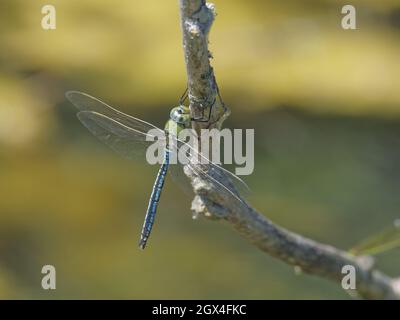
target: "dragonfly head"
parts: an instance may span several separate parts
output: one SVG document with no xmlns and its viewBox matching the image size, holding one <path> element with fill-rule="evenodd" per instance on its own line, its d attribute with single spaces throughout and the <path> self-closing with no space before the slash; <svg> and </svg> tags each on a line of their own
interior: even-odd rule
<svg viewBox="0 0 400 320">
<path fill-rule="evenodd" d="M 190 128 L 191 126 L 191 119 L 190 112 L 189 108 L 183 105 L 182 105 L 175 107 L 171 110 L 170 114 L 170 118 L 168 122 L 166 123 L 165 130 L 170 134 L 174 134 L 172 135 L 178 136 L 180 132 L 184 129 Z"/>
<path fill-rule="evenodd" d="M 175 107 L 171 110 L 170 114 L 170 118 L 171 120 L 184 128 L 190 128 L 191 123 L 191 119 L 190 112 L 189 108 L 183 105 L 182 105 Z"/>
</svg>

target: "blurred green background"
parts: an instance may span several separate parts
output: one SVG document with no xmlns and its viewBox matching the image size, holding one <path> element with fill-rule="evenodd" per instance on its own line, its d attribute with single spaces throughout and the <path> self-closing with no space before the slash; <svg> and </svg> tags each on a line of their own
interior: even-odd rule
<svg viewBox="0 0 400 320">
<path fill-rule="evenodd" d="M 0 298 L 45 299 L 78 298 L 277 299 L 316 299 L 349 298 L 339 286 L 319 278 L 295 274 L 294 269 L 260 252 L 223 224 L 190 218 L 190 198 L 169 180 L 163 194 L 154 230 L 147 249 L 140 252 L 137 245 L 149 194 L 158 168 L 120 158 L 90 134 L 77 120 L 75 108 L 64 99 L 64 92 L 73 89 L 89 93 L 132 115 L 162 126 L 185 87 L 186 78 L 181 41 L 178 1 L 98 0 L 1 0 L 0 5 L 0 212 Z M 210 36 L 210 48 L 214 57 L 213 63 L 223 98 L 233 111 L 225 126 L 237 128 L 256 128 L 255 174 L 245 179 L 252 189 L 250 203 L 278 224 L 312 238 L 344 249 L 389 225 L 399 216 L 400 160 L 400 6 L 399 0 L 352 0 L 357 10 L 357 31 L 341 29 L 341 7 L 348 2 L 333 0 L 214 1 L 218 15 Z M 390 275 L 399 275 L 400 253 L 395 250 L 378 257 L 377 266 Z M 47 4 L 56 5 L 58 29 L 45 32 L 41 27 L 41 7 Z M 55 265 L 57 272 L 57 290 L 45 292 L 41 287 L 41 267 L 47 264 Z"/>
</svg>

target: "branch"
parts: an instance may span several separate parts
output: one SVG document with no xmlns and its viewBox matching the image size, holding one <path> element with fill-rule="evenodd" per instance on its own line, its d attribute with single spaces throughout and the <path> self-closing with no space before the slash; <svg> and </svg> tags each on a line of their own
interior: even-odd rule
<svg viewBox="0 0 400 320">
<path fill-rule="evenodd" d="M 355 257 L 346 252 L 331 246 L 317 242 L 287 230 L 273 223 L 246 203 L 233 200 L 230 195 L 219 192 L 213 184 L 203 180 L 188 170 L 187 174 L 191 180 L 196 195 L 192 203 L 192 210 L 195 214 L 216 220 L 226 221 L 242 236 L 261 250 L 270 255 L 293 266 L 305 273 L 320 276 L 341 283 L 344 276 L 341 269 L 346 265 L 352 265 L 356 272 L 356 290 L 349 290 L 349 294 L 356 295 L 368 299 L 400 299 L 400 280 L 393 279 L 373 268 L 373 259 L 369 257 Z M 183 43 L 188 79 L 188 85 L 190 106 L 193 117 L 201 114 L 205 108 L 209 108 L 215 99 L 217 92 L 214 74 L 209 61 L 210 55 L 208 49 L 208 34 L 215 17 L 213 6 L 202 0 L 180 0 L 181 20 L 183 35 Z M 196 129 L 206 126 L 200 123 L 196 123 Z M 218 177 L 224 179 L 227 177 Z"/>
</svg>

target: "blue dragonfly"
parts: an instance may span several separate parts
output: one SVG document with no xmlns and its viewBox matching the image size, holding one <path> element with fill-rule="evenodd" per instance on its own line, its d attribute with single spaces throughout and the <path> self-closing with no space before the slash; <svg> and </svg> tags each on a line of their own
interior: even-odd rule
<svg viewBox="0 0 400 320">
<path fill-rule="evenodd" d="M 185 145 L 190 154 L 186 155 L 185 166 L 189 173 L 203 180 L 212 185 L 214 189 L 227 195 L 234 201 L 244 203 L 238 196 L 238 192 L 245 193 L 249 190 L 246 184 L 238 177 L 222 167 L 206 159 L 206 168 L 191 161 L 192 157 L 204 158 L 205 157 L 194 148 L 178 138 L 179 132 L 184 129 L 191 128 L 192 121 L 198 121 L 191 118 L 189 108 L 185 106 L 181 97 L 179 105 L 173 108 L 170 113 L 170 117 L 163 130 L 147 122 L 124 113 L 113 108 L 100 100 L 85 93 L 74 91 L 66 92 L 67 99 L 79 110 L 77 117 L 90 132 L 118 153 L 130 159 L 134 159 L 145 154 L 148 147 L 156 137 L 160 139 L 165 139 L 162 164 L 159 170 L 151 193 L 140 237 L 139 246 L 143 250 L 146 245 L 154 223 L 158 205 L 168 170 L 171 166 L 170 161 L 172 155 L 178 148 L 171 148 L 171 143 L 180 146 Z M 172 171 L 174 177 L 178 177 L 179 182 L 188 181 L 183 172 L 183 165 L 177 164 Z M 228 178 L 221 182 L 218 178 L 222 174 Z M 153 132 L 153 136 L 149 137 L 149 132 Z M 187 185 L 183 189 L 188 190 Z M 154 136 L 154 132 L 159 133 Z"/>
</svg>

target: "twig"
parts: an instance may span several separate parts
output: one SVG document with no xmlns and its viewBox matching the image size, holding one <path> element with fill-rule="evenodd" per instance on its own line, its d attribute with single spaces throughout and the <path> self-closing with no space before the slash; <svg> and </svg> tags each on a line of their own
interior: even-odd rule
<svg viewBox="0 0 400 320">
<path fill-rule="evenodd" d="M 244 202 L 238 205 L 238 201 L 232 201 L 232 197 L 222 194 L 212 185 L 189 173 L 188 174 L 196 195 L 192 203 L 192 212 L 210 218 L 226 221 L 242 236 L 263 251 L 289 264 L 306 273 L 323 277 L 341 283 L 344 276 L 341 269 L 346 265 L 354 266 L 356 273 L 356 289 L 348 292 L 352 295 L 356 294 L 364 299 L 400 299 L 400 289 L 399 280 L 393 279 L 373 268 L 373 261 L 371 257 L 355 257 L 346 252 L 325 244 L 319 243 L 289 231 L 273 223 Z M 194 116 L 201 115 L 205 108 L 209 109 L 216 96 L 216 86 L 214 74 L 209 61 L 210 55 L 208 49 L 208 34 L 215 17 L 213 6 L 202 0 L 180 0 L 181 22 L 183 34 L 183 45 L 187 70 L 190 107 Z M 200 123 L 196 123 L 196 129 L 207 126 Z"/>
</svg>

